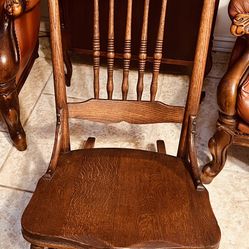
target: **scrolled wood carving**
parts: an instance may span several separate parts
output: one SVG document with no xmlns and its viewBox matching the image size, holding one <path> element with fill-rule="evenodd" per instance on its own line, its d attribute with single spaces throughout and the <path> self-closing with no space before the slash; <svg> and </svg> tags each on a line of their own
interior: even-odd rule
<svg viewBox="0 0 249 249">
<path fill-rule="evenodd" d="M 19 16 L 21 14 L 25 11 L 27 2 L 29 2 L 29 0 L 6 0 L 4 6 L 6 11 L 8 15 L 15 17 Z"/>
<path fill-rule="evenodd" d="M 236 36 L 240 36 L 247 35 L 249 34 L 249 14 L 237 14 L 233 20 L 233 22 L 231 26 L 231 33 Z"/>
</svg>

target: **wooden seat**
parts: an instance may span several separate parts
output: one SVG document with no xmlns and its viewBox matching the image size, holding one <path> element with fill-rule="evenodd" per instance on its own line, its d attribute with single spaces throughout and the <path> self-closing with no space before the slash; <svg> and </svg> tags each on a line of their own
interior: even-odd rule
<svg viewBox="0 0 249 249">
<path fill-rule="evenodd" d="M 150 0 L 144 0 L 144 14 L 141 27 L 141 38 L 137 84 L 137 100 L 129 99 L 129 71 L 132 45 L 131 40 L 132 4 L 134 0 L 127 0 L 127 18 L 124 40 L 124 62 L 122 86 L 122 99 L 113 99 L 113 92 L 116 85 L 114 81 L 115 36 L 114 21 L 115 0 L 109 0 L 109 10 L 107 57 L 107 67 L 106 98 L 100 98 L 102 83 L 100 76 L 100 29 L 99 0 L 94 0 L 93 19 L 93 97 L 83 102 L 68 102 L 66 96 L 65 79 L 61 38 L 58 0 L 49 0 L 50 23 L 57 120 L 54 146 L 50 163 L 47 172 L 40 180 L 32 198 L 22 216 L 22 231 L 25 238 L 30 242 L 33 249 L 50 248 L 89 248 L 93 249 L 108 248 L 157 248 L 214 249 L 218 248 L 220 239 L 220 230 L 211 208 L 207 191 L 202 184 L 196 155 L 194 139 L 197 113 L 199 104 L 215 4 L 214 0 L 204 0 L 193 73 L 189 87 L 187 102 L 185 106 L 173 106 L 156 100 L 158 88 L 158 77 L 162 56 L 167 0 L 161 0 L 162 7 L 159 11 L 159 19 L 157 39 L 155 46 L 154 61 L 149 99 L 145 100 L 143 94 L 145 69 L 147 54 Z M 69 118 L 74 118 L 109 123 L 127 122 L 133 124 L 166 123 L 182 123 L 182 127 L 177 156 L 173 157 L 166 154 L 166 147 L 162 140 L 157 140 L 157 152 L 153 152 L 131 149 L 94 149 L 95 138 L 89 138 L 84 144 L 84 148 L 76 151 L 70 150 Z"/>
<path fill-rule="evenodd" d="M 104 248 L 108 247 L 117 248 L 154 247 L 173 248 L 216 248 L 220 237 L 219 229 L 210 205 L 207 190 L 197 192 L 185 163 L 180 159 L 160 153 L 125 149 L 90 149 L 70 152 L 60 156 L 55 174 L 51 179 L 41 178 L 31 202 L 25 212 L 22 221 L 25 238 L 30 239 L 36 236 L 36 242 L 47 240 L 51 245 L 56 247 L 58 238 L 63 238 L 65 244 L 73 246 Z M 179 227 L 179 219 L 182 225 Z"/>
</svg>

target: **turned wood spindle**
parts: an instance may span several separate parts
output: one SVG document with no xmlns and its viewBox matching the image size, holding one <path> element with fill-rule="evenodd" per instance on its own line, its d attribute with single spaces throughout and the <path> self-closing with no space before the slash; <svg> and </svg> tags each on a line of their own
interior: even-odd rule
<svg viewBox="0 0 249 249">
<path fill-rule="evenodd" d="M 144 5 L 143 23 L 142 28 L 141 40 L 139 56 L 139 69 L 138 73 L 137 92 L 137 100 L 141 100 L 143 91 L 143 84 L 144 74 L 147 56 L 147 48 L 148 24 L 148 20 L 149 8 L 150 0 L 145 0 Z"/>
<path fill-rule="evenodd" d="M 132 4 L 133 0 L 128 0 L 127 12 L 126 27 L 125 39 L 124 48 L 124 53 L 123 57 L 124 61 L 123 72 L 122 92 L 122 96 L 123 100 L 127 100 L 127 97 L 129 85 L 128 81 L 130 64 L 131 56 L 131 33 L 132 15 Z"/>
<path fill-rule="evenodd" d="M 108 39 L 107 58 L 108 74 L 107 85 L 107 89 L 108 99 L 112 99 L 113 89 L 113 75 L 114 59 L 115 55 L 114 50 L 114 0 L 109 0 L 109 15 L 108 34 Z"/>
<path fill-rule="evenodd" d="M 165 21 L 167 4 L 167 0 L 162 0 L 162 5 L 161 12 L 160 21 L 157 38 L 155 50 L 154 55 L 153 70 L 153 74 L 152 79 L 150 93 L 151 91 L 151 101 L 154 101 L 156 96 L 158 85 L 158 79 L 159 73 L 162 57 L 163 43 L 164 37 Z"/>
<path fill-rule="evenodd" d="M 100 40 L 99 21 L 99 0 L 94 0 L 94 8 L 93 27 L 93 61 L 94 79 L 94 98 L 98 99 L 99 97 L 99 76 L 100 58 Z"/>
</svg>

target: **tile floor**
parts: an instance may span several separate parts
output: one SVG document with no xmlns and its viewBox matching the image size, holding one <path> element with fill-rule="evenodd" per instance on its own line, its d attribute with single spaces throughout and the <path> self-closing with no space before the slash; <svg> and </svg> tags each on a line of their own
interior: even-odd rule
<svg viewBox="0 0 249 249">
<path fill-rule="evenodd" d="M 11 144 L 4 124 L 0 122 L 0 141 L 1 145 L 0 156 L 0 249 L 19 249 L 30 248 L 22 237 L 20 223 L 21 215 L 30 198 L 38 180 L 45 171 L 50 158 L 53 141 L 55 116 L 54 111 L 53 80 L 49 44 L 46 38 L 41 38 L 40 57 L 36 62 L 20 94 L 20 101 L 22 122 L 27 133 L 28 149 L 24 152 L 17 151 Z M 211 202 L 222 232 L 221 249 L 249 249 L 249 156 L 248 149 L 240 147 L 234 147 L 230 149 L 228 158 L 225 168 L 212 184 L 207 187 L 210 193 Z M 97 137 L 97 146 L 127 146 L 155 150 L 153 140 L 159 137 L 165 139 L 169 154 L 176 154 L 177 139 L 180 129 L 178 125 L 166 125 L 166 129 L 160 125 L 155 129 L 155 125 L 137 127 L 123 123 L 115 125 L 96 124 L 94 133 L 91 122 L 85 122 L 84 129 L 80 122 L 73 120 L 71 125 L 76 129 L 72 135 L 72 147 L 77 148 L 81 146 L 83 140 L 92 135 Z M 204 87 L 206 91 L 206 97 L 201 106 L 198 121 L 198 129 L 197 144 L 200 164 L 206 163 L 210 157 L 207 147 L 208 140 L 215 130 L 215 122 L 217 118 L 217 108 L 215 95 L 216 87 L 226 67 L 229 55 L 225 53 L 213 53 L 214 62 L 213 69 L 205 80 Z M 168 84 L 157 99 L 167 99 L 168 103 L 179 104 L 184 103 L 189 78 L 185 76 L 161 75 L 160 81 Z M 90 94 L 92 88 L 86 82 L 91 76 L 91 67 L 84 64 L 79 64 L 77 60 L 74 64 L 74 73 L 72 81 L 72 86 L 68 91 L 69 98 L 73 101 L 81 98 L 80 93 Z M 117 80 L 121 77 L 122 73 L 119 69 L 115 76 Z M 101 74 L 103 79 L 107 77 L 102 70 Z M 129 95 L 132 99 L 135 93 L 131 91 Z M 111 135 L 111 140 L 108 140 L 108 135 Z M 145 90 L 145 97 L 149 94 Z M 163 83 L 159 86 L 163 88 Z M 116 98 L 120 96 L 116 93 Z M 176 97 L 172 94 L 176 92 Z M 176 79 L 179 83 L 175 84 Z"/>
</svg>

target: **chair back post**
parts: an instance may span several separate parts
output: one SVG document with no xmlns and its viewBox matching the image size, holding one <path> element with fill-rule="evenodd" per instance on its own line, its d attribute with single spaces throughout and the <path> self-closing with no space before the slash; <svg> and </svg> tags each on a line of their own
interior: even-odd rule
<svg viewBox="0 0 249 249">
<path fill-rule="evenodd" d="M 51 42 L 52 54 L 53 70 L 54 78 L 55 100 L 56 104 L 57 124 L 60 128 L 56 130 L 61 130 L 61 133 L 55 135 L 61 136 L 59 140 L 60 142 L 60 151 L 66 152 L 66 151 L 70 150 L 69 126 L 68 119 L 68 111 L 66 95 L 65 78 L 63 54 L 61 38 L 60 18 L 59 9 L 59 5 L 58 0 L 49 0 L 48 3 L 50 22 Z"/>
<path fill-rule="evenodd" d="M 204 76 L 207 56 L 208 52 L 210 37 L 212 26 L 213 17 L 215 9 L 215 0 L 204 0 L 199 30 L 194 61 L 193 71 L 192 72 L 189 89 L 185 111 L 180 140 L 178 150 L 178 156 L 182 158 L 186 157 L 189 150 L 187 145 L 189 125 L 194 125 L 189 123 L 189 120 L 194 120 L 190 117 L 196 117 L 198 112 L 199 108 L 200 99 Z"/>
</svg>

